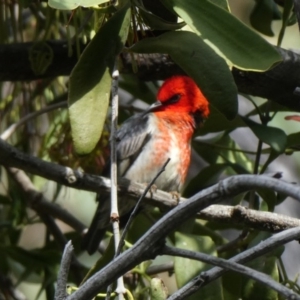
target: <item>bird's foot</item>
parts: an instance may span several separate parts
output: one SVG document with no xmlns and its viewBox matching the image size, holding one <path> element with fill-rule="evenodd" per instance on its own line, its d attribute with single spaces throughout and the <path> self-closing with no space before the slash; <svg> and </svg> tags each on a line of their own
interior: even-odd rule
<svg viewBox="0 0 300 300">
<path fill-rule="evenodd" d="M 171 195 L 173 200 L 174 199 L 175 199 L 177 203 L 178 206 L 180 200 L 181 194 L 179 192 L 175 191 L 171 191 L 169 192 Z"/>
<path fill-rule="evenodd" d="M 156 185 L 155 184 L 151 185 L 151 187 L 149 189 L 149 191 L 151 195 L 151 198 L 155 192 L 156 194 L 157 189 L 158 189 Z"/>
</svg>

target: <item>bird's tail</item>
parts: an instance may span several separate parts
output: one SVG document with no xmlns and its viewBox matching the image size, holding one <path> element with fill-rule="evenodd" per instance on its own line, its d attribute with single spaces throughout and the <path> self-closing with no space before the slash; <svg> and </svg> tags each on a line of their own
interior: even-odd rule
<svg viewBox="0 0 300 300">
<path fill-rule="evenodd" d="M 97 195 L 98 206 L 87 233 L 84 236 L 81 245 L 83 250 L 85 250 L 91 255 L 96 252 L 99 247 L 99 245 L 104 236 L 106 231 L 110 225 L 110 204 L 109 197 L 105 197 Z"/>
</svg>

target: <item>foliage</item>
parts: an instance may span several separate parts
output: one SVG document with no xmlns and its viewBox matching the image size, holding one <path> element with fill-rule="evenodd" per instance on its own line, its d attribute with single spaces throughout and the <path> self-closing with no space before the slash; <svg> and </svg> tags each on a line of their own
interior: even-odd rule
<svg viewBox="0 0 300 300">
<path fill-rule="evenodd" d="M 210 101 L 211 115 L 203 127 L 199 129 L 193 142 L 194 151 L 207 163 L 186 186 L 183 196 L 189 196 L 217 182 L 223 177 L 238 174 L 261 174 L 267 172 L 270 164 L 283 154 L 291 155 L 299 150 L 299 133 L 288 134 L 282 129 L 272 123 L 281 111 L 286 111 L 286 107 L 272 107 L 270 100 L 244 95 L 243 102 L 251 109 L 247 114 L 238 109 L 237 88 L 230 71 L 232 67 L 242 70 L 262 72 L 271 68 L 280 62 L 281 58 L 273 46 L 253 30 L 233 16 L 226 0 L 162 0 L 158 7 L 163 4 L 168 13 L 163 16 L 157 12 L 157 8 L 146 5 L 149 1 L 123 0 L 118 3 L 99 1 L 63 1 L 35 2 L 21 0 L 17 3 L 5 0 L 1 5 L 0 44 L 35 42 L 28 56 L 34 73 L 42 75 L 55 59 L 46 41 L 50 39 L 67 41 L 69 55 L 77 56 L 78 62 L 69 77 L 46 78 L 33 82 L 1 82 L 0 129 L 11 144 L 25 152 L 73 168 L 80 168 L 89 173 L 100 174 L 109 156 L 108 141 L 110 123 L 107 118 L 112 70 L 117 66 L 122 72 L 122 62 L 117 60 L 119 53 L 129 53 L 133 59 L 132 74 L 121 74 L 120 86 L 134 99 L 139 99 L 147 103 L 153 101 L 158 82 L 141 82 L 134 74 L 140 66 L 136 54 L 159 53 L 168 54 L 177 65 L 196 81 Z M 33 208 L 29 208 L 22 189 L 5 169 L 1 168 L 0 202 L 1 206 L 0 215 L 0 277 L 10 278 L 13 289 L 18 289 L 20 283 L 35 283 L 38 287 L 36 298 L 53 299 L 55 282 L 62 252 L 61 241 L 54 240 L 42 214 Z M 168 242 L 174 246 L 227 258 L 257 244 L 267 237 L 265 233 L 249 228 L 242 228 L 211 222 L 192 220 L 187 224 L 182 224 L 177 232 L 169 236 Z M 282 299 L 276 292 L 251 280 L 230 272 L 195 294 L 192 299 L 229 299 L 266 299 Z M 280 46 L 286 27 L 294 24 L 295 18 L 291 1 L 286 1 L 283 9 L 272 0 L 257 0 L 250 18 L 252 27 L 266 35 L 274 35 L 271 25 L 274 20 L 282 19 L 282 28 L 277 40 Z M 106 240 L 107 248 L 93 269 L 85 261 L 86 257 L 80 249 L 81 232 L 77 231 L 66 233 L 63 225 L 59 224 L 63 239 L 72 239 L 77 257 L 81 258 L 79 267 L 72 270 L 69 280 L 75 286 L 112 260 L 113 244 Z M 126 285 L 136 299 L 148 299 L 150 294 L 157 299 L 148 270 L 152 262 L 146 261 L 135 267 L 125 279 Z M 165 284 L 176 290 L 182 286 L 200 272 L 209 269 L 208 265 L 183 258 L 175 258 L 171 271 L 175 276 L 166 276 Z M 277 281 L 289 284 L 298 293 L 300 288 L 286 274 L 281 256 L 282 250 L 277 253 L 271 253 L 251 262 L 251 267 L 267 274 Z M 241 203 L 259 210 L 272 212 L 285 198 L 273 191 L 263 189 L 238 196 L 231 201 L 232 206 Z M 136 217 L 127 235 L 125 248 L 130 248 L 164 213 L 156 208 L 152 208 Z M 53 203 L 66 192 L 61 186 L 47 185 L 45 181 L 32 175 L 31 179 L 38 190 L 51 189 L 46 193 Z M 239 144 L 233 132 L 246 128 L 255 136 L 256 150 L 243 149 Z M 223 230 L 229 228 L 247 232 L 246 238 L 237 241 L 232 248 L 223 252 L 219 250 L 229 241 L 223 237 Z M 40 241 L 38 247 L 24 246 L 22 239 L 27 229 L 36 226 Z M 120 119 L 124 119 L 135 111 L 135 105 L 125 105 L 122 101 L 120 109 Z M 4 299 L 13 299 L 12 292 L 0 284 Z M 30 114 L 37 112 L 46 107 L 43 115 L 26 118 Z M 68 113 L 65 109 L 66 93 L 68 89 Z M 79 219 L 87 219 L 77 211 L 74 215 Z M 10 126 L 24 119 L 23 123 L 14 128 Z M 80 47 L 81 43 L 88 43 L 83 52 Z M 72 45 L 76 45 L 76 53 L 72 53 Z"/>
</svg>

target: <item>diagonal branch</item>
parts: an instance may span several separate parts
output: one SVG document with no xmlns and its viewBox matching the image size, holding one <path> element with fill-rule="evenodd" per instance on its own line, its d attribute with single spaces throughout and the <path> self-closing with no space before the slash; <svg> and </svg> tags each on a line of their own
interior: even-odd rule
<svg viewBox="0 0 300 300">
<path fill-rule="evenodd" d="M 167 255 L 183 257 L 201 261 L 206 263 L 220 267 L 227 271 L 231 270 L 243 275 L 244 275 L 257 281 L 276 291 L 283 296 L 289 299 L 296 299 L 300 300 L 300 296 L 296 294 L 288 288 L 280 284 L 267 275 L 250 268 L 229 260 L 224 259 L 216 257 L 203 253 L 198 253 L 193 251 L 167 246 L 165 246 L 162 251 L 162 255 Z"/>
<path fill-rule="evenodd" d="M 293 240 L 298 240 L 300 237 L 300 228 L 296 227 L 279 233 L 263 241 L 254 247 L 247 250 L 233 257 L 229 261 L 243 264 L 250 261 L 271 251 L 282 245 L 283 245 Z M 224 274 L 227 271 L 219 267 L 215 267 L 208 271 L 202 273 L 172 295 L 167 299 L 172 300 L 179 300 L 188 299 L 188 297 L 209 283 L 215 280 Z"/>
</svg>

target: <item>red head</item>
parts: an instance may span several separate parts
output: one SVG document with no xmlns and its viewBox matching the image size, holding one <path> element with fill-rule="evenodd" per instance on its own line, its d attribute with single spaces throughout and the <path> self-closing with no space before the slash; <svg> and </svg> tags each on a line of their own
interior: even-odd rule
<svg viewBox="0 0 300 300">
<path fill-rule="evenodd" d="M 196 84 L 190 77 L 184 76 L 175 76 L 166 80 L 158 91 L 157 100 L 162 104 L 156 108 L 155 111 L 169 111 L 173 113 L 179 113 L 196 114 L 200 113 L 201 117 L 204 118 L 208 117 L 209 113 L 209 103 Z"/>
</svg>

